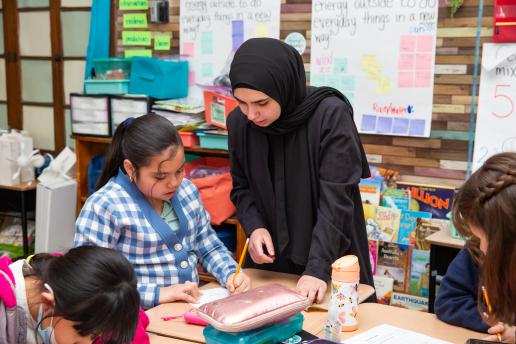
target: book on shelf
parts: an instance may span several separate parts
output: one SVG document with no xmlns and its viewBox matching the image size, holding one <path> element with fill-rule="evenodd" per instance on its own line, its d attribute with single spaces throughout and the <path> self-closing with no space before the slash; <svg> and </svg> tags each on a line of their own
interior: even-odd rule
<svg viewBox="0 0 516 344">
<path fill-rule="evenodd" d="M 373 276 L 374 284 L 375 289 L 377 298 L 377 302 L 381 304 L 389 305 L 392 297 L 393 291 L 394 280 L 390 277 L 374 275 L 376 276 Z"/>
<path fill-rule="evenodd" d="M 428 310 L 428 298 L 419 296 L 411 295 L 403 293 L 393 292 L 390 305 L 408 309 L 427 312 Z"/>
<path fill-rule="evenodd" d="M 428 212 L 404 210 L 402 209 L 401 213 L 399 229 L 397 242 L 400 243 L 410 245 L 414 245 L 417 225 L 417 219 L 427 219 L 432 218 L 432 214 Z"/>
<path fill-rule="evenodd" d="M 368 241 L 369 247 L 369 256 L 372 272 L 373 276 L 374 275 L 376 274 L 377 258 L 378 245 L 378 241 L 374 240 L 370 240 Z"/>
<path fill-rule="evenodd" d="M 404 292 L 408 290 L 408 285 L 410 269 L 410 260 L 411 246 L 392 242 L 379 241 L 378 246 L 377 268 L 376 275 L 389 277 L 394 280 L 393 291 Z"/>
<path fill-rule="evenodd" d="M 363 204 L 364 215 L 368 237 L 369 239 L 395 242 L 397 240 L 400 221 L 401 212 L 400 210 L 369 204 Z"/>
<path fill-rule="evenodd" d="M 430 212 L 433 218 L 437 218 L 446 219 L 449 212 L 451 212 L 453 199 L 455 194 L 455 188 L 451 187 L 430 185 L 404 182 L 397 182 L 396 188 L 410 191 L 411 201 L 410 210 Z"/>
<path fill-rule="evenodd" d="M 428 297 L 429 293 L 429 286 L 430 254 L 430 250 L 424 250 L 412 249 L 411 256 L 410 280 L 409 291 L 410 294 L 419 296 Z"/>
<path fill-rule="evenodd" d="M 450 221 L 446 219 L 422 218 L 418 218 L 417 221 L 415 233 L 414 248 L 421 250 L 430 250 L 430 243 L 425 239 L 430 235 L 441 230 L 445 230 L 449 231 L 450 225 Z"/>
</svg>

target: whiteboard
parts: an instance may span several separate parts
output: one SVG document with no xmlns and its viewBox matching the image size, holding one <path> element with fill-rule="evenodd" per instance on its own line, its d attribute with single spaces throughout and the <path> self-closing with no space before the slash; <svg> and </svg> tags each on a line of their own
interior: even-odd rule
<svg viewBox="0 0 516 344">
<path fill-rule="evenodd" d="M 429 137 L 430 133 L 432 114 L 434 67 L 438 6 L 438 0 L 312 0 L 311 64 L 311 84 L 315 86 L 331 86 L 343 92 L 353 105 L 357 127 L 361 133 L 389 135 Z"/>
<path fill-rule="evenodd" d="M 229 71 L 229 60 L 236 49 L 247 39 L 257 37 L 266 37 L 279 38 L 280 30 L 280 0 L 180 0 L 180 55 L 188 56 L 189 66 L 189 94 L 201 94 L 195 84 L 213 85 L 213 80 L 222 73 Z"/>
<path fill-rule="evenodd" d="M 477 169 L 492 155 L 502 152 L 516 152 L 516 113 L 515 109 L 516 95 L 516 44 L 503 44 L 483 43 L 482 64 L 477 115 L 473 161 L 473 172 Z"/>
</svg>

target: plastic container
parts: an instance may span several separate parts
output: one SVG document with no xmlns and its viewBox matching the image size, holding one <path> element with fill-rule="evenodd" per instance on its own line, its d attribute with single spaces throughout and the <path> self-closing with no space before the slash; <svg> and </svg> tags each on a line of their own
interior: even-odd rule
<svg viewBox="0 0 516 344">
<path fill-rule="evenodd" d="M 211 149 L 215 149 L 228 150 L 228 135 L 211 134 L 200 132 L 196 134 L 199 136 L 200 142 L 200 147 L 205 148 Z"/>
<path fill-rule="evenodd" d="M 355 255 L 347 255 L 336 260 L 332 265 L 331 298 L 328 313 L 328 320 L 325 329 L 325 335 L 326 339 L 335 340 L 340 340 L 340 331 L 346 332 L 358 330 L 358 288 L 360 276 L 360 269 L 358 259 Z"/>
<path fill-rule="evenodd" d="M 100 59 L 94 59 L 93 62 L 95 73 L 96 79 L 110 79 L 110 77 L 114 77 L 114 73 L 123 75 L 125 79 L 129 79 L 131 64 L 131 60 L 123 58 L 102 58 Z"/>
<path fill-rule="evenodd" d="M 227 129 L 226 123 L 226 119 L 231 111 L 238 106 L 238 102 L 232 97 L 223 94 L 210 91 L 204 91 L 205 114 L 206 122 L 210 123 L 220 128 Z"/>
<path fill-rule="evenodd" d="M 102 80 L 88 79 L 84 81 L 84 89 L 86 94 L 125 94 L 128 92 L 129 80 Z"/>
<path fill-rule="evenodd" d="M 236 333 L 229 333 L 220 331 L 211 326 L 206 327 L 203 332 L 207 344 L 274 344 L 279 343 L 301 332 L 304 318 L 302 314 L 298 313 L 287 320 L 253 330 Z"/>
<path fill-rule="evenodd" d="M 195 133 L 191 132 L 187 132 L 179 131 L 180 136 L 182 140 L 184 148 L 185 147 L 194 147 L 199 146 L 200 143 L 199 138 Z"/>
</svg>

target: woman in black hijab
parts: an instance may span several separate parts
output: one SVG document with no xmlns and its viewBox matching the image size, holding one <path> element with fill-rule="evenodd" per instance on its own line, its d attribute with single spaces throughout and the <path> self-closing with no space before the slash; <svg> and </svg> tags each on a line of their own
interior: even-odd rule
<svg viewBox="0 0 516 344">
<path fill-rule="evenodd" d="M 344 95 L 330 87 L 307 87 L 302 57 L 295 49 L 279 40 L 267 38 L 256 38 L 244 42 L 234 55 L 229 75 L 234 96 L 240 104 L 228 117 L 229 140 L 233 186 L 231 197 L 237 209 L 237 216 L 250 240 L 249 251 L 253 262 L 248 261 L 247 266 L 302 275 L 296 288 L 311 300 L 321 302 L 326 290 L 326 283 L 331 277 L 331 263 L 342 255 L 353 254 L 358 257 L 361 269 L 361 283 L 373 285 L 366 232 L 358 184 L 361 178 L 369 177 L 368 164 L 353 119 L 352 108 Z"/>
</svg>

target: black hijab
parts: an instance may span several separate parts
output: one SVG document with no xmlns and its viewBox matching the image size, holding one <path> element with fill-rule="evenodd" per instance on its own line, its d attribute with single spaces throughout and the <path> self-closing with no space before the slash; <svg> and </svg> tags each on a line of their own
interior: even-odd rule
<svg viewBox="0 0 516 344">
<path fill-rule="evenodd" d="M 281 113 L 278 119 L 267 127 L 260 127 L 248 120 L 243 132 L 233 133 L 243 137 L 244 147 L 232 147 L 243 152 L 242 157 L 250 184 L 258 186 L 254 189 L 259 193 L 256 197 L 271 233 L 277 252 L 282 253 L 288 245 L 287 255 L 297 264 L 306 265 L 307 246 L 296 248 L 291 239 L 300 231 L 312 232 L 315 223 L 318 206 L 314 188 L 310 185 L 318 171 L 310 171 L 308 139 L 306 124 L 322 100 L 328 97 L 338 97 L 351 106 L 346 98 L 339 91 L 329 87 L 307 88 L 306 83 L 305 71 L 301 55 L 294 48 L 279 40 L 268 38 L 256 38 L 245 41 L 236 52 L 232 63 L 229 75 L 233 91 L 239 87 L 257 90 L 264 93 L 278 102 L 281 107 Z M 237 106 L 232 115 L 245 116 Z"/>
</svg>

